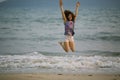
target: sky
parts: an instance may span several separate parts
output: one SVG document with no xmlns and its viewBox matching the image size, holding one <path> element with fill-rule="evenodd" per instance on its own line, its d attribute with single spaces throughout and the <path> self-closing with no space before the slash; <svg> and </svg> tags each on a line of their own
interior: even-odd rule
<svg viewBox="0 0 120 80">
<path fill-rule="evenodd" d="M 78 1 L 81 3 L 81 6 L 85 7 L 89 7 L 87 6 L 92 7 L 96 7 L 94 6 L 101 7 L 120 7 L 120 0 L 67 0 L 63 0 L 63 3 L 68 6 L 72 6 L 76 4 L 75 3 Z M 59 4 L 58 5 L 59 1 L 60 0 L 0 0 L 0 4 L 1 3 L 7 2 L 7 5 L 6 6 L 10 5 L 8 6 L 15 6 L 13 5 L 17 6 L 21 5 L 22 6 L 39 6 L 37 5 L 41 6 L 41 5 L 45 6 L 49 5 L 47 6 L 58 6 Z"/>
</svg>

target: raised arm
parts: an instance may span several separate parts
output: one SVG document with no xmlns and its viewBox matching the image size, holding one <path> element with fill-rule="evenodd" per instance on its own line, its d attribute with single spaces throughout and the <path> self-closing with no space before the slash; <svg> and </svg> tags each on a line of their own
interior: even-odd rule
<svg viewBox="0 0 120 80">
<path fill-rule="evenodd" d="M 65 23 L 67 19 L 66 18 L 64 12 L 62 0 L 59 0 L 60 7 L 62 15 L 62 17 L 64 21 Z"/>
<path fill-rule="evenodd" d="M 76 4 L 75 15 L 75 19 L 73 20 L 76 20 L 76 18 L 78 15 L 78 9 L 80 5 L 80 2 L 77 2 Z"/>
</svg>

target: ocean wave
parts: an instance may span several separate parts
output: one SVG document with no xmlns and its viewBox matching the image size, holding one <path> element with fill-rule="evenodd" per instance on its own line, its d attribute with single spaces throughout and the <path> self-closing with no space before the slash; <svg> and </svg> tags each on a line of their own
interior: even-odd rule
<svg viewBox="0 0 120 80">
<path fill-rule="evenodd" d="M 7 70 L 12 70 L 17 69 L 36 68 L 40 70 L 42 69 L 46 69 L 46 70 L 50 69 L 54 70 L 55 69 L 59 71 L 59 70 L 76 71 L 81 71 L 83 69 L 104 69 L 102 68 L 106 69 L 106 68 L 111 70 L 115 69 L 119 71 L 117 72 L 120 72 L 119 69 L 120 71 L 120 57 L 112 57 L 96 56 L 77 56 L 73 55 L 57 56 L 48 56 L 41 54 L 37 52 L 33 52 L 33 53 L 22 55 L 0 55 L 0 72 L 2 69 Z"/>
<path fill-rule="evenodd" d="M 97 39 L 110 41 L 120 41 L 120 36 L 99 36 L 101 37 L 97 37 Z"/>
<path fill-rule="evenodd" d="M 98 36 L 94 37 L 96 36 L 92 37 L 89 36 L 87 39 L 93 40 L 97 40 L 110 41 L 120 41 L 120 36 Z"/>
<path fill-rule="evenodd" d="M 12 23 L 21 23 L 23 22 L 19 19 L 21 18 L 2 18 L 4 19 L 0 20 L 0 22 L 5 24 Z"/>
<path fill-rule="evenodd" d="M 7 0 L 0 0 L 0 4 L 1 3 L 5 1 Z"/>
<path fill-rule="evenodd" d="M 96 35 L 84 35 L 77 38 L 75 39 L 79 39 L 80 38 L 82 40 L 95 40 L 96 42 L 96 40 L 109 41 L 120 41 L 120 36 L 118 35 L 98 35 L 94 34 Z"/>
<path fill-rule="evenodd" d="M 90 56 L 95 56 L 95 55 L 99 56 L 103 56 L 110 57 L 110 56 L 115 57 L 119 57 L 120 56 L 120 52 L 105 51 L 95 50 L 88 50 L 81 52 L 85 54 L 86 53 Z"/>
</svg>

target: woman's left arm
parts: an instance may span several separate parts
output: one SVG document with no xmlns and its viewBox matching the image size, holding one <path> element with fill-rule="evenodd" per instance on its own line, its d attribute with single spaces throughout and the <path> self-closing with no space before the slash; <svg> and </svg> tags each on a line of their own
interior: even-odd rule
<svg viewBox="0 0 120 80">
<path fill-rule="evenodd" d="M 80 5 L 80 2 L 77 2 L 76 5 L 75 13 L 75 17 L 74 21 L 75 21 L 77 16 L 78 16 L 78 9 Z"/>
</svg>

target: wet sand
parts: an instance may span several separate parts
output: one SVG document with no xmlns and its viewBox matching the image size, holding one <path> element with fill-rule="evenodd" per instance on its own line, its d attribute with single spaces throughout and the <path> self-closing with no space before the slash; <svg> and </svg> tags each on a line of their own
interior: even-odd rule
<svg viewBox="0 0 120 80">
<path fill-rule="evenodd" d="M 0 80 L 120 80 L 120 74 L 51 74 L 41 73 L 37 73 L 35 74 L 36 73 L 31 74 L 33 73 L 29 74 L 17 73 L 18 74 L 13 73 L 15 74 L 0 74 Z"/>
</svg>

